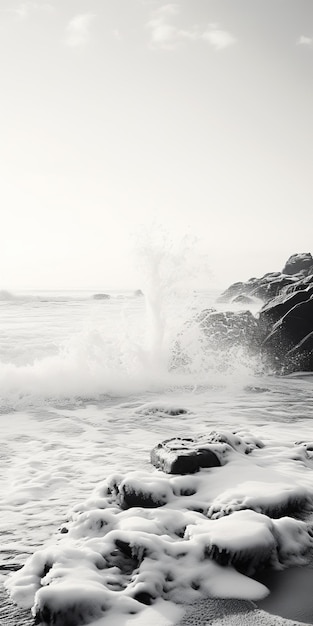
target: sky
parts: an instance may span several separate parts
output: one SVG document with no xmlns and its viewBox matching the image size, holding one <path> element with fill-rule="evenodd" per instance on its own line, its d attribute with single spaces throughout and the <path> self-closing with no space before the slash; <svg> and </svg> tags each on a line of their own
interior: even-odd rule
<svg viewBox="0 0 313 626">
<path fill-rule="evenodd" d="M 295 252 L 313 252 L 313 0 L 180 0 L 169 3 L 153 0 L 0 0 L 0 233 L 0 289 L 87 289 L 140 288 L 140 278 L 135 259 L 139 240 L 164 228 L 173 244 L 186 236 L 195 242 L 195 254 L 205 255 L 209 269 L 203 279 L 203 287 L 222 286 L 282 268 L 287 258 Z"/>
</svg>

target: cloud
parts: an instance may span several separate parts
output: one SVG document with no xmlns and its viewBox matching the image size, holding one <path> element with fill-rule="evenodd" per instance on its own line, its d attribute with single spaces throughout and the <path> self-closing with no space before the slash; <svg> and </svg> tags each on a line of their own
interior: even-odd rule
<svg viewBox="0 0 313 626">
<path fill-rule="evenodd" d="M 152 19 L 147 22 L 146 27 L 149 31 L 151 47 L 168 50 L 177 48 L 181 44 L 185 42 L 205 41 L 217 50 L 223 49 L 235 43 L 236 41 L 235 37 L 226 31 L 222 30 L 216 25 L 211 25 L 204 31 L 195 24 L 192 28 L 186 29 L 180 28 L 173 23 L 174 18 L 178 16 L 180 12 L 179 6 L 173 3 L 164 5 L 158 9 L 153 14 Z"/>
<path fill-rule="evenodd" d="M 166 49 L 171 48 L 175 48 L 180 38 L 180 31 L 170 23 L 171 18 L 179 13 L 179 8 L 177 4 L 168 4 L 162 6 L 153 13 L 153 17 L 146 25 L 150 35 L 150 42 L 153 47 L 158 47 Z"/>
<path fill-rule="evenodd" d="M 304 36 L 300 36 L 299 40 L 297 42 L 298 45 L 311 46 L 313 45 L 313 38 L 311 37 Z"/>
<path fill-rule="evenodd" d="M 48 2 L 42 1 L 43 2 L 38 2 L 34 0 L 26 0 L 25 2 L 21 2 L 14 7 L 7 9 L 2 9 L 1 11 L 9 15 L 14 16 L 21 20 L 27 19 L 32 12 L 40 10 L 41 11 L 45 11 L 52 12 L 54 9 L 53 5 Z"/>
<path fill-rule="evenodd" d="M 83 46 L 87 44 L 90 38 L 90 28 L 93 21 L 96 15 L 89 13 L 79 14 L 72 18 L 69 23 L 66 29 L 66 33 L 65 42 L 67 46 L 74 47 L 78 47 Z"/>
<path fill-rule="evenodd" d="M 212 46 L 217 50 L 220 50 L 228 47 L 237 42 L 234 36 L 228 32 L 212 26 L 208 30 L 203 33 L 202 38 L 208 42 Z"/>
<path fill-rule="evenodd" d="M 119 29 L 117 29 L 117 28 L 113 30 L 113 36 L 117 41 L 121 41 L 122 39 L 122 35 Z"/>
</svg>

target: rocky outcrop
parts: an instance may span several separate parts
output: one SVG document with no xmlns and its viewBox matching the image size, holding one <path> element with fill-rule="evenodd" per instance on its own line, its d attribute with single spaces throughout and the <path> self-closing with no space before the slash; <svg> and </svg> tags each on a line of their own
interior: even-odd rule
<svg viewBox="0 0 313 626">
<path fill-rule="evenodd" d="M 254 352 L 258 351 L 263 360 L 278 372 L 285 373 L 302 370 L 307 371 L 313 371 L 313 259 L 310 253 L 293 254 L 284 265 L 282 272 L 270 272 L 259 278 L 252 278 L 245 282 L 236 282 L 223 292 L 218 302 L 244 303 L 246 298 L 258 298 L 265 302 L 256 317 L 249 318 L 248 311 L 239 312 L 237 319 L 234 312 L 203 312 L 201 322 L 203 329 L 221 346 L 234 345 L 237 341 L 253 348 Z"/>
<path fill-rule="evenodd" d="M 219 303 L 235 302 L 240 298 L 246 297 L 259 299 L 265 302 L 279 294 L 283 288 L 291 286 L 296 282 L 296 278 L 292 277 L 286 276 L 278 272 L 268 273 L 260 278 L 252 278 L 245 282 L 237 282 L 233 284 L 225 291 L 221 295 L 218 299 Z"/>
<path fill-rule="evenodd" d="M 238 282 L 234 283 L 224 291 L 218 299 L 218 302 L 222 303 L 233 302 L 240 297 L 258 298 L 266 302 L 283 292 L 288 293 L 293 291 L 302 289 L 313 283 L 313 256 L 309 253 L 299 253 L 291 256 L 285 264 L 281 272 L 270 272 L 259 278 L 251 278 L 245 282 Z"/>
<path fill-rule="evenodd" d="M 272 331 L 273 325 L 277 322 L 295 306 L 309 299 L 310 295 L 305 289 L 287 294 L 280 294 L 265 304 L 260 311 L 258 317 L 260 333 L 263 338 Z"/>
<path fill-rule="evenodd" d="M 312 269 L 312 273 L 308 274 L 307 276 L 303 277 L 302 273 L 299 279 L 299 275 L 296 276 L 296 280 L 294 281 L 289 285 L 288 285 L 281 290 L 281 293 L 292 293 L 295 291 L 297 291 L 305 289 L 309 289 L 309 290 L 313 289 L 313 267 Z"/>
<path fill-rule="evenodd" d="M 263 351 L 277 363 L 285 371 L 293 371 L 303 369 L 313 371 L 313 354 L 310 336 L 313 332 L 313 298 L 309 299 L 299 303 L 288 310 L 283 317 L 276 322 L 271 331 L 265 338 L 262 344 Z"/>
<path fill-rule="evenodd" d="M 312 270 L 313 272 L 313 259 L 311 253 L 303 253 L 299 254 L 295 254 L 290 257 L 287 261 L 282 271 L 283 274 L 293 275 L 298 273 L 303 272 L 307 273 Z"/>
</svg>

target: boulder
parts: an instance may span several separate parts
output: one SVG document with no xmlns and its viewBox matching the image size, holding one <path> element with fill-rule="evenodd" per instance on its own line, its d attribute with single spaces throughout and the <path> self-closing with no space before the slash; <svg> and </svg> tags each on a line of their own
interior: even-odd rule
<svg viewBox="0 0 313 626">
<path fill-rule="evenodd" d="M 294 360 L 300 360 L 306 357 L 310 341 L 302 343 L 302 341 L 312 333 L 313 329 L 313 296 L 309 299 L 299 303 L 293 307 L 274 325 L 272 330 L 262 343 L 262 348 L 266 355 L 275 363 L 289 370 Z M 289 363 L 290 357 L 292 357 L 292 362 Z M 295 348 L 295 352 L 291 351 Z"/>
<path fill-rule="evenodd" d="M 195 438 L 186 438 L 176 437 L 162 442 L 158 444 L 152 449 L 150 457 L 153 465 L 164 472 L 170 474 L 191 474 L 196 472 L 203 468 L 218 467 L 227 463 L 230 452 L 237 452 L 243 454 L 250 454 L 255 448 L 259 448 L 263 446 L 262 442 L 255 440 L 246 440 L 236 433 L 212 431 L 206 435 Z"/>
<path fill-rule="evenodd" d="M 282 271 L 283 274 L 287 274 L 291 275 L 296 274 L 303 271 L 307 275 L 308 270 L 313 266 L 313 258 L 311 253 L 297 253 L 290 256 L 285 265 Z"/>
<path fill-rule="evenodd" d="M 97 293 L 93 295 L 93 299 L 96 300 L 106 300 L 110 299 L 110 295 L 105 293 Z"/>
<path fill-rule="evenodd" d="M 126 509 L 134 507 L 151 508 L 157 508 L 163 506 L 169 502 L 173 496 L 173 492 L 171 486 L 166 479 L 158 478 L 154 480 L 146 479 L 146 480 L 134 473 L 124 479 L 119 476 L 112 476 L 110 480 L 109 487 L 112 497 L 122 509 Z"/>
<path fill-rule="evenodd" d="M 239 295 L 233 299 L 232 302 L 234 304 L 254 304 L 254 302 L 253 298 L 250 297 L 245 295 Z"/>
<path fill-rule="evenodd" d="M 205 309 L 198 316 L 197 321 L 204 332 L 209 346 L 214 349 L 228 349 L 234 346 L 254 347 L 258 342 L 258 322 L 250 310 L 240 311 L 218 311 L 210 309 Z"/>
<path fill-rule="evenodd" d="M 289 294 L 281 294 L 272 299 L 263 306 L 259 313 L 259 322 L 260 330 L 263 336 L 271 332 L 273 325 L 277 322 L 290 310 L 299 303 L 309 299 L 309 293 L 304 290 L 296 291 Z"/>
<path fill-rule="evenodd" d="M 219 467 L 221 463 L 215 452 L 208 446 L 199 446 L 196 441 L 190 438 L 186 439 L 177 437 L 163 442 L 156 445 L 151 452 L 151 463 L 156 467 L 169 474 L 191 474 L 197 472 L 200 468 Z"/>
</svg>

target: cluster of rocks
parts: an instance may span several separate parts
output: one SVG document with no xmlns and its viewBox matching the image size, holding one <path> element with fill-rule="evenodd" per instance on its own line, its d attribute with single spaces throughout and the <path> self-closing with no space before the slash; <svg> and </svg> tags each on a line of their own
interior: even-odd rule
<svg viewBox="0 0 313 626">
<path fill-rule="evenodd" d="M 293 254 L 286 263 L 282 271 L 269 273 L 260 278 L 251 278 L 245 282 L 235 282 L 218 299 L 218 303 L 251 304 L 257 299 L 263 301 L 263 306 L 255 317 L 250 311 L 222 312 L 211 309 L 201 313 L 199 320 L 205 333 L 212 336 L 222 349 L 238 343 L 244 344 L 255 354 L 259 354 L 265 363 L 279 372 L 288 373 L 295 371 L 313 371 L 313 256 L 309 253 Z"/>
</svg>

